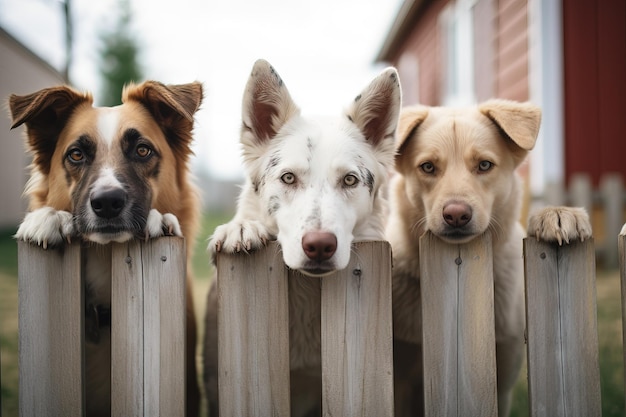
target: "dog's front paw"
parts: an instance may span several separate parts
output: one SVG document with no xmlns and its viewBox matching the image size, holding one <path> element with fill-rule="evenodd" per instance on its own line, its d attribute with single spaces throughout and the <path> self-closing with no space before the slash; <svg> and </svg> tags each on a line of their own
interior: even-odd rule
<svg viewBox="0 0 626 417">
<path fill-rule="evenodd" d="M 19 227 L 17 232 L 14 237 L 19 240 L 21 240 L 39 245 L 46 249 L 49 247 L 60 245 L 65 241 L 70 242 L 75 232 L 72 213 L 66 211 L 56 210 L 54 208 L 45 206 L 28 213 Z"/>
<path fill-rule="evenodd" d="M 211 236 L 208 249 L 212 256 L 217 252 L 233 253 L 243 251 L 249 251 L 257 249 L 265 245 L 268 239 L 272 239 L 268 230 L 260 221 L 236 221 L 234 220 L 226 224 L 217 227 L 213 235 Z"/>
<path fill-rule="evenodd" d="M 157 209 L 151 209 L 148 216 L 145 229 L 145 239 L 155 238 L 167 235 L 170 236 L 182 236 L 182 231 L 178 219 L 174 214 L 169 213 L 161 214 Z"/>
<path fill-rule="evenodd" d="M 562 245 L 565 241 L 568 245 L 571 241 L 578 240 L 584 241 L 592 236 L 592 229 L 588 214 L 583 208 L 563 207 L 547 207 L 532 215 L 529 220 L 528 231 L 528 236 L 534 236 L 539 240 L 554 242 L 555 241 Z"/>
</svg>

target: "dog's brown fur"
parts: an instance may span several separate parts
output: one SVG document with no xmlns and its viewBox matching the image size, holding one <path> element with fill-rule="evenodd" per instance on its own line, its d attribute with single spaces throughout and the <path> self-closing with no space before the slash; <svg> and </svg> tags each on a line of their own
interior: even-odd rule
<svg viewBox="0 0 626 417">
<path fill-rule="evenodd" d="M 393 180 L 390 198 L 391 212 L 386 235 L 392 245 L 394 260 L 393 290 L 395 410 L 396 416 L 415 416 L 423 413 L 423 388 L 421 354 L 421 321 L 419 253 L 419 238 L 427 229 L 447 242 L 458 243 L 466 242 L 489 230 L 493 238 L 496 344 L 499 416 L 508 416 L 512 388 L 520 371 L 524 348 L 524 313 L 522 247 L 524 232 L 519 223 L 522 189 L 516 170 L 534 144 L 539 130 L 541 114 L 539 109 L 531 104 L 500 100 L 490 100 L 476 107 L 456 109 L 452 108 L 418 106 L 403 109 L 398 130 L 396 168 L 398 173 Z M 548 208 L 533 217 L 529 231 L 538 238 L 560 242 L 591 237 L 591 230 L 585 210 L 570 208 Z"/>
<path fill-rule="evenodd" d="M 202 100 L 202 87 L 200 83 L 166 86 L 157 82 L 149 81 L 139 85 L 130 85 L 125 88 L 122 97 L 123 105 L 113 108 L 97 108 L 92 106 L 92 96 L 65 86 L 49 88 L 24 96 L 11 95 L 9 102 L 14 128 L 25 123 L 27 130 L 27 145 L 33 160 L 30 179 L 25 192 L 29 198 L 29 211 L 47 210 L 53 221 L 59 213 L 69 212 L 74 219 L 45 234 L 37 234 L 35 222 L 28 226 L 26 218 L 15 237 L 45 246 L 59 245 L 74 236 L 88 240 L 88 231 L 82 230 L 78 212 L 89 197 L 97 171 L 103 166 L 112 167 L 118 177 L 131 170 L 141 190 L 133 188 L 131 181 L 125 184 L 129 192 L 140 194 L 130 197 L 139 201 L 144 217 L 150 209 L 175 215 L 189 247 L 194 240 L 199 216 L 199 200 L 197 191 L 190 178 L 188 161 L 192 153 L 190 146 L 192 141 L 193 117 Z M 108 414 L 107 398 L 110 394 L 110 376 L 104 367 L 111 365 L 94 363 L 108 347 L 86 347 L 87 372 L 87 401 L 88 415 Z M 192 301 L 192 281 L 189 273 L 187 279 L 187 399 L 188 415 L 197 415 L 199 400 L 195 362 L 196 326 Z M 154 156 L 143 162 L 135 162 L 123 148 L 124 135 L 132 129 L 151 147 Z M 67 159 L 75 143 L 88 143 L 87 149 L 80 148 L 81 155 L 90 153 L 88 163 L 74 164 Z M 118 116 L 108 138 L 100 131 L 100 119 L 113 112 Z M 139 237 L 157 237 L 136 225 L 128 233 Z M 110 302 L 110 276 L 108 276 L 109 295 L 101 296 L 100 302 Z M 190 271 L 191 250 L 188 250 L 188 271 Z M 100 342 L 100 346 L 109 343 L 106 336 Z M 132 218 L 138 225 L 145 221 Z"/>
</svg>

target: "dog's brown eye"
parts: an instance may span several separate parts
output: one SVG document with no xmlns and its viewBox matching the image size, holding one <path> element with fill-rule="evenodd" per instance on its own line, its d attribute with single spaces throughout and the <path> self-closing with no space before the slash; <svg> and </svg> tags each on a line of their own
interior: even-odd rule
<svg viewBox="0 0 626 417">
<path fill-rule="evenodd" d="M 286 184 L 291 185 L 291 184 L 295 183 L 296 179 L 295 175 L 292 173 L 289 172 L 284 174 L 281 177 L 281 181 Z"/>
<path fill-rule="evenodd" d="M 139 145 L 136 149 L 136 154 L 141 158 L 145 158 L 152 154 L 152 150 L 147 146 L 143 145 Z"/>
<path fill-rule="evenodd" d="M 483 161 L 481 161 L 478 166 L 478 170 L 481 172 L 485 172 L 490 170 L 493 166 L 493 163 L 489 161 L 485 160 Z"/>
<path fill-rule="evenodd" d="M 73 148 L 75 149 L 72 149 L 68 152 L 67 157 L 71 162 L 80 162 L 84 159 L 84 155 L 82 151 L 77 148 Z"/>
<path fill-rule="evenodd" d="M 435 169 L 435 165 L 430 162 L 426 162 L 422 164 L 421 163 L 420 167 L 425 173 L 430 174 L 434 173 Z"/>
<path fill-rule="evenodd" d="M 344 184 L 345 185 L 349 187 L 355 186 L 358 182 L 358 178 L 355 175 L 351 174 L 347 174 L 344 178 L 343 180 Z"/>
</svg>

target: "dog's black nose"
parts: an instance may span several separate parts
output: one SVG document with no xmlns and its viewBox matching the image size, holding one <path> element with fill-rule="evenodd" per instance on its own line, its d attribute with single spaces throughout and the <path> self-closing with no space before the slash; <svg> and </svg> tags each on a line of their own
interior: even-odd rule
<svg viewBox="0 0 626 417">
<path fill-rule="evenodd" d="M 110 219 L 118 216 L 126 205 L 127 195 L 123 189 L 116 188 L 116 189 L 107 190 L 94 193 L 91 197 L 91 206 L 96 215 L 103 218 Z"/>
<path fill-rule="evenodd" d="M 443 218 L 447 224 L 453 227 L 462 227 L 468 224 L 472 217 L 472 210 L 470 206 L 463 203 L 453 202 L 445 205 L 443 209 Z"/>
<path fill-rule="evenodd" d="M 317 261 L 322 261 L 330 259 L 337 249 L 337 239 L 334 234 L 326 232 L 309 232 L 304 235 L 302 239 L 302 247 L 307 257 L 312 260 Z"/>
</svg>

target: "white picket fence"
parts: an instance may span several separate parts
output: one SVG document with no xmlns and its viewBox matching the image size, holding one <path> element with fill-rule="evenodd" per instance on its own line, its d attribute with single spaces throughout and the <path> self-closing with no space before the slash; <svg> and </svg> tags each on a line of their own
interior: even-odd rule
<svg viewBox="0 0 626 417">
<path fill-rule="evenodd" d="M 422 280 L 424 347 L 425 408 L 428 416 L 497 416 L 491 243 L 488 235 L 464 245 L 449 245 L 428 234 L 422 237 L 420 253 Z M 174 237 L 152 241 L 115 245 L 111 253 L 114 270 L 113 319 L 113 416 L 182 416 L 184 407 L 184 336 L 184 244 Z M 532 416 L 601 416 L 595 281 L 595 253 L 593 240 L 560 247 L 529 239 L 524 242 L 526 287 L 529 400 Z M 222 416 L 290 416 L 289 389 L 288 280 L 300 276 L 284 266 L 278 245 L 270 242 L 268 248 L 248 256 L 220 255 L 218 260 L 219 288 L 218 322 L 228 322 L 230 326 L 219 326 L 219 389 Z M 393 416 L 393 387 L 391 289 L 391 251 L 387 242 L 356 243 L 350 264 L 345 270 L 321 279 L 321 308 L 323 404 L 324 416 Z M 80 277 L 80 245 L 72 245 L 64 251 L 46 251 L 21 243 L 19 249 L 20 416 L 53 416 L 84 415 L 82 287 Z M 622 280 L 626 279 L 625 240 L 621 239 Z"/>
</svg>

